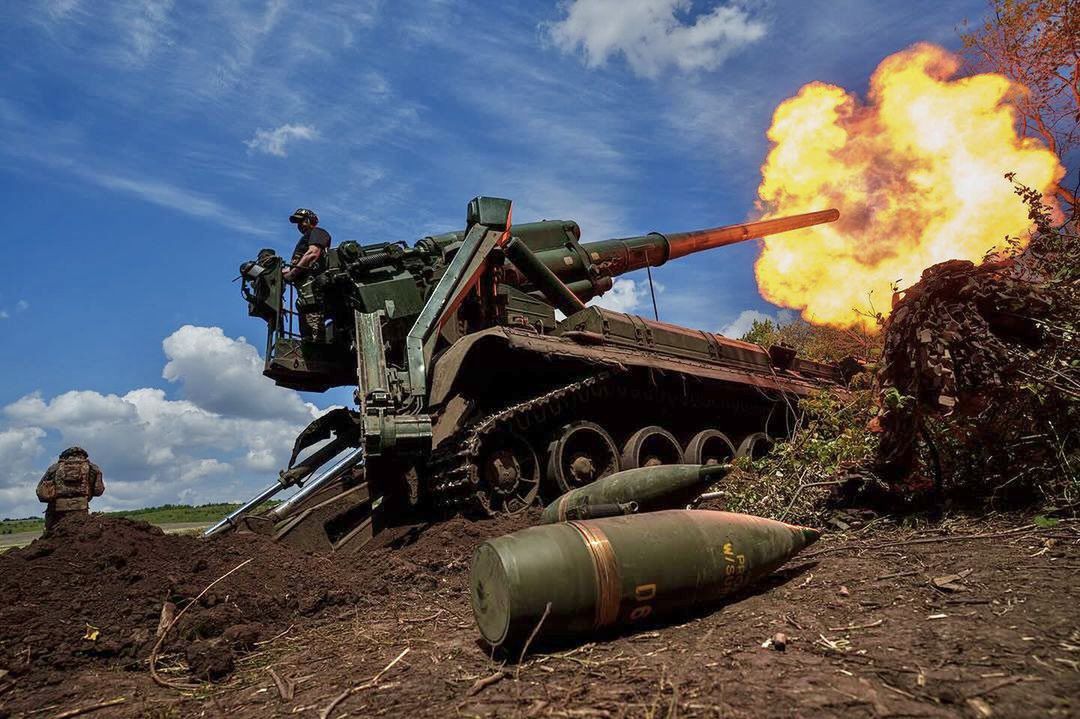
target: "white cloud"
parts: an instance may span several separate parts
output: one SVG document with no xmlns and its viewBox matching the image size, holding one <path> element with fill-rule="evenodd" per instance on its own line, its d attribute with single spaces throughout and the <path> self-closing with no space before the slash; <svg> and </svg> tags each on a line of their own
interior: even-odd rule
<svg viewBox="0 0 1080 719">
<path fill-rule="evenodd" d="M 182 475 L 187 464 L 204 459 L 223 458 L 244 462 L 248 456 L 261 457 L 269 451 L 279 463 L 286 457 L 295 435 L 318 412 L 313 408 L 307 417 L 253 419 L 213 412 L 185 399 L 169 400 L 162 389 L 141 387 L 121 395 L 84 391 L 69 391 L 48 400 L 34 395 L 21 398 L 4 409 L 6 416 L 17 425 L 39 427 L 59 432 L 63 443 L 84 446 L 105 467 L 133 480 L 177 479 Z"/>
<path fill-rule="evenodd" d="M 16 304 L 15 308 L 16 312 L 23 312 L 29 309 L 30 305 L 26 300 L 19 300 Z"/>
<path fill-rule="evenodd" d="M 555 174 L 528 172 L 526 167 L 522 167 L 522 171 L 506 179 L 498 185 L 508 198 L 521 198 L 513 203 L 513 217 L 518 221 L 530 221 L 542 219 L 575 219 L 581 228 L 583 241 L 592 241 L 619 236 L 619 232 L 625 230 L 627 210 L 618 203 L 611 200 L 613 188 L 606 183 L 594 183 L 588 188 L 572 187 L 572 183 Z"/>
<path fill-rule="evenodd" d="M 117 169 L 111 160 L 107 163 L 97 160 L 79 142 L 72 142 L 78 133 L 59 126 L 41 126 L 15 106 L 0 99 L 0 152 L 19 161 L 7 163 L 14 168 L 31 161 L 57 171 L 65 172 L 81 180 L 111 191 L 127 194 L 156 205 L 194 217 L 213 220 L 217 224 L 242 232 L 255 235 L 271 234 L 265 229 L 257 226 L 245 219 L 242 213 L 225 206 L 214 198 L 145 174 L 140 170 Z"/>
<path fill-rule="evenodd" d="M 59 21 L 72 13 L 77 11 L 83 0 L 45 0 L 41 4 L 42 8 L 49 17 L 55 21 Z"/>
<path fill-rule="evenodd" d="M 0 431 L 0 507 L 7 512 L 1 516 L 25 517 L 40 513 L 34 493 L 34 488 L 43 471 L 37 471 L 37 461 L 43 451 L 41 440 L 45 438 L 46 433 L 38 427 L 21 427 Z"/>
<path fill-rule="evenodd" d="M 232 471 L 231 465 L 212 458 L 200 459 L 186 464 L 183 468 L 178 478 L 181 484 L 189 484 L 194 483 L 201 479 L 214 475 L 223 474 Z"/>
<path fill-rule="evenodd" d="M 775 314 L 769 314 L 755 310 L 744 310 L 733 320 L 719 330 L 720 334 L 733 339 L 739 339 L 749 331 L 755 321 L 769 321 L 775 324 L 787 324 L 795 320 L 796 314 L 788 310 L 780 310 Z"/>
<path fill-rule="evenodd" d="M 719 4 L 691 19 L 684 16 L 692 10 L 692 0 L 573 0 L 563 6 L 567 13 L 565 18 L 548 26 L 548 33 L 557 46 L 566 53 L 583 50 L 588 67 L 602 66 L 613 55 L 622 54 L 634 72 L 647 77 L 655 77 L 670 65 L 684 71 L 715 69 L 732 53 L 764 37 L 767 27 L 738 3 Z"/>
<path fill-rule="evenodd" d="M 749 166 L 758 174 L 758 166 L 767 149 L 767 141 L 762 129 L 769 125 L 771 114 L 775 107 L 775 98 L 759 92 L 760 88 L 749 88 L 742 77 L 718 87 L 711 77 L 698 80 L 676 83 L 669 87 L 670 101 L 663 111 L 664 118 L 676 130 L 666 135 L 672 140 L 683 145 L 687 143 L 701 143 L 706 153 L 721 153 L 728 160 L 725 166 L 733 168 Z M 754 178 L 747 178 L 746 183 L 754 182 Z"/>
<path fill-rule="evenodd" d="M 137 4 L 114 4 L 113 9 L 117 24 L 126 30 L 130 47 L 127 58 L 136 61 L 144 61 L 152 55 L 161 44 L 169 42 L 169 34 L 167 26 L 168 17 L 173 5 L 173 0 L 138 0 Z"/>
<path fill-rule="evenodd" d="M 261 80 L 257 69 L 262 47 L 280 23 L 285 9 L 285 0 L 269 0 L 263 4 L 221 3 L 213 10 L 220 23 L 214 34 L 230 43 L 227 50 L 219 55 L 211 55 L 207 59 L 214 63 L 213 74 L 215 82 L 196 89 L 196 93 L 214 95 L 223 90 L 234 88 L 247 82 Z M 194 56 L 190 57 L 191 69 L 198 71 L 206 69 L 200 48 L 197 44 L 192 48 L 188 48 L 189 56 L 194 49 Z M 199 78 L 189 74 L 185 81 L 199 83 Z"/>
<path fill-rule="evenodd" d="M 616 278 L 610 291 L 600 297 L 590 300 L 587 304 L 591 306 L 597 306 L 618 312 L 629 313 L 642 313 L 652 316 L 651 300 L 648 282 L 626 278 Z M 664 289 L 661 284 L 654 281 L 654 289 L 658 296 Z"/>
<path fill-rule="evenodd" d="M 69 171 L 78 178 L 196 216 L 218 219 L 249 234 L 268 235 L 264 228 L 245 219 L 251 207 L 288 202 L 298 194 L 333 195 L 336 204 L 356 208 L 355 193 L 335 195 L 347 181 L 333 175 L 340 159 L 353 156 L 375 159 L 393 144 L 415 149 L 415 136 L 431 131 L 416 97 L 404 97 L 395 86 L 395 63 L 368 62 L 384 41 L 406 56 L 416 49 L 371 32 L 381 13 L 382 0 L 327 0 L 313 5 L 282 0 L 220 1 L 192 4 L 154 0 L 149 10 L 141 7 L 142 0 L 119 0 L 105 4 L 71 0 L 35 0 L 37 10 L 10 18 L 17 34 L 32 33 L 36 61 L 14 68 L 17 82 L 31 87 L 63 66 L 72 84 L 88 94 L 85 102 L 102 104 L 103 112 L 61 118 L 28 104 L 0 102 L 0 153 Z M 275 177 L 253 204 L 224 207 L 249 198 L 251 187 L 266 182 L 259 158 L 298 154 L 301 147 L 329 169 L 317 178 Z M 415 211 L 411 172 L 366 194 L 364 206 L 375 216 L 400 216 L 403 206 Z M 107 137 L 113 118 L 131 117 L 133 112 L 143 118 L 138 127 L 126 129 L 124 151 L 101 156 L 97 148 L 111 146 Z M 34 173 L 32 163 L 8 162 L 13 172 Z M 327 94 L 325 77 L 349 77 Z M 403 7 L 401 15 L 428 15 L 428 9 Z M 12 122 L 6 104 L 18 110 L 26 122 Z M 312 139 L 333 136 L 333 146 Z M 184 140 L 161 144 L 164 135 Z M 306 114 L 319 107 L 318 120 Z M 83 122 L 91 114 L 101 122 Z M 69 166 L 56 159 L 71 158 Z"/>
<path fill-rule="evenodd" d="M 137 413 L 132 406 L 121 398 L 114 394 L 106 395 L 91 391 L 69 391 L 47 402 L 37 394 L 24 396 L 5 408 L 5 413 L 15 419 L 54 427 L 84 425 L 89 428 L 135 419 Z"/>
<path fill-rule="evenodd" d="M 0 467 L 4 467 L 4 474 L 0 475 L 0 487 L 8 486 L 11 482 L 12 478 L 29 468 L 29 464 L 42 452 L 41 440 L 45 437 L 45 432 L 37 427 L 23 427 L 0 431 Z"/>
<path fill-rule="evenodd" d="M 161 375 L 170 382 L 182 382 L 185 397 L 203 409 L 223 415 L 259 419 L 281 418 L 296 421 L 310 420 L 314 405 L 303 402 L 298 394 L 282 390 L 262 374 L 264 363 L 257 350 L 243 338 L 228 338 L 220 328 L 185 325 L 165 339 L 162 346 L 168 361 Z"/>
<path fill-rule="evenodd" d="M 70 158 L 58 158 L 38 157 L 46 163 L 66 169 L 76 176 L 110 190 L 130 194 L 150 203 L 199 218 L 211 219 L 224 226 L 243 232 L 260 235 L 269 234 L 267 230 L 257 227 L 245 220 L 237 213 L 224 206 L 215 199 L 153 178 L 131 175 L 121 175 L 76 162 Z"/>
<path fill-rule="evenodd" d="M 383 102 L 390 98 L 392 93 L 391 86 L 385 75 L 374 70 L 369 70 L 362 75 L 361 82 L 365 87 L 368 94 L 374 102 Z"/>
<path fill-rule="evenodd" d="M 47 399 L 37 394 L 26 395 L 2 409 L 9 426 L 0 433 L 0 464 L 11 479 L 0 483 L 0 515 L 33 509 L 33 485 L 48 463 L 39 459 L 47 433 L 59 436 L 50 453 L 74 443 L 85 448 L 105 472 L 107 494 L 94 504 L 99 509 L 137 507 L 173 501 L 213 501 L 245 498 L 286 462 L 295 434 L 321 411 L 292 391 L 278 388 L 261 375 L 262 363 L 255 348 L 241 339 L 228 338 L 219 328 L 184 326 L 163 341 L 167 361 L 163 377 L 180 385 L 183 397 L 171 400 L 161 388 L 138 388 L 120 395 L 75 389 Z"/>
<path fill-rule="evenodd" d="M 257 129 L 252 139 L 245 142 L 250 150 L 273 155 L 279 157 L 287 156 L 287 145 L 296 140 L 314 140 L 317 135 L 316 129 L 310 125 L 285 124 L 271 130 Z"/>
<path fill-rule="evenodd" d="M 224 221 L 229 214 L 228 210 L 212 199 L 154 179 L 142 177 L 127 177 L 82 167 L 75 167 L 77 173 L 107 189 L 133 194 L 154 204 L 203 218 L 216 217 Z"/>
<path fill-rule="evenodd" d="M 82 0 L 44 0 L 39 5 L 38 22 L 53 30 L 66 25 L 82 29 L 108 27 L 107 41 L 99 42 L 96 51 L 112 63 L 128 69 L 139 69 L 160 47 L 172 44 L 171 36 L 175 30 L 170 25 L 169 18 L 175 0 L 112 0 L 108 3 L 87 3 Z"/>
<path fill-rule="evenodd" d="M 352 163 L 349 167 L 349 172 L 350 180 L 360 188 L 367 189 L 383 180 L 386 176 L 386 169 L 378 165 L 366 163 Z"/>
<path fill-rule="evenodd" d="M 0 319 L 6 319 L 10 318 L 10 315 L 8 311 L 3 309 L 0 309 Z"/>
</svg>

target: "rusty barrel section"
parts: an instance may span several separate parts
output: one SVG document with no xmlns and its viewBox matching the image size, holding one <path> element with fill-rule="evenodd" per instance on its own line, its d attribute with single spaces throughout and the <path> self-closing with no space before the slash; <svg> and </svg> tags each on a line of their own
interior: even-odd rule
<svg viewBox="0 0 1080 719">
<path fill-rule="evenodd" d="M 840 217 L 836 208 L 759 221 L 678 233 L 651 233 L 647 235 L 588 243 L 582 245 L 594 262 L 611 265 L 614 276 L 646 267 L 663 265 L 666 261 L 702 251 L 803 228 L 835 221 Z"/>
<path fill-rule="evenodd" d="M 668 510 L 652 513 L 542 525 L 484 542 L 474 554 L 471 575 L 471 598 L 475 618 L 484 639 L 494 645 L 520 645 L 536 629 L 538 637 L 559 640 L 590 634 L 609 628 L 624 627 L 690 607 L 708 605 L 767 575 L 818 538 L 818 531 L 748 515 L 702 510 Z"/>
<path fill-rule="evenodd" d="M 641 511 L 683 507 L 730 471 L 730 465 L 708 465 L 674 464 L 636 468 L 618 472 L 563 494 L 545 508 L 540 521 L 544 523 L 562 522 L 582 516 L 587 507 L 635 503 Z"/>
<path fill-rule="evenodd" d="M 667 259 L 674 259 L 705 250 L 825 223 L 833 222 L 839 218 L 839 212 L 835 209 L 819 211 L 766 220 L 711 229 L 693 231 L 666 235 L 669 246 L 669 253 Z"/>
</svg>

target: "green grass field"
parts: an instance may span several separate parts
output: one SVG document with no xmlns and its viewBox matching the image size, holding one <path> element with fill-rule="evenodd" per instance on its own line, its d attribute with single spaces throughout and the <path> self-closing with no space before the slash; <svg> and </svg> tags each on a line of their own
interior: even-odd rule
<svg viewBox="0 0 1080 719">
<path fill-rule="evenodd" d="M 178 523 L 215 522 L 240 505 L 236 504 L 221 503 L 195 506 L 181 505 L 166 505 L 142 509 L 99 513 L 105 516 L 114 517 L 124 517 L 157 525 Z M 43 518 L 5 519 L 0 521 L 0 535 L 25 532 L 42 531 L 45 522 Z"/>
</svg>

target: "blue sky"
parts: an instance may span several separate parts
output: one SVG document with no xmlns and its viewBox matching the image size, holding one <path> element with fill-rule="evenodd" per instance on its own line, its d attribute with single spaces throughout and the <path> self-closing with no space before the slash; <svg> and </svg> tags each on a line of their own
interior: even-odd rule
<svg viewBox="0 0 1080 719">
<path fill-rule="evenodd" d="M 823 80 L 861 93 L 880 59 L 921 39 L 957 48 L 957 25 L 983 15 L 983 0 L 953 2 L 600 0 L 506 2 L 395 1 L 295 2 L 50 1 L 3 4 L 0 20 L 9 31 L 0 51 L 0 186 L 8 216 L 7 271 L 0 292 L 0 517 L 37 513 L 31 486 L 63 445 L 83 443 L 113 483 L 97 508 L 240 498 L 273 476 L 297 427 L 341 396 L 304 396 L 274 387 L 257 375 L 263 323 L 247 317 L 233 280 L 238 264 L 266 246 L 290 249 L 296 235 L 286 218 L 296 206 L 314 207 L 336 240 L 408 240 L 462 226 L 466 202 L 478 193 L 513 198 L 515 219 L 574 218 L 587 239 L 725 224 L 751 215 L 771 112 L 809 80 Z M 707 329 L 736 331 L 753 313 L 777 314 L 756 292 L 752 270 L 754 245 L 715 251 L 657 270 L 661 318 Z M 643 277 L 631 277 L 607 301 L 620 309 L 646 311 Z"/>
</svg>

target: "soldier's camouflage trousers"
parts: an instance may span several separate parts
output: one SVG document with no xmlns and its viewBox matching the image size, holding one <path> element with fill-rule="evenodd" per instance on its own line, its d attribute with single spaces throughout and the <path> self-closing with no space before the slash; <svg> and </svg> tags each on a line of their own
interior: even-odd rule
<svg viewBox="0 0 1080 719">
<path fill-rule="evenodd" d="M 325 316 L 322 311 L 322 304 L 314 285 L 314 277 L 310 276 L 301 281 L 297 286 L 297 293 L 296 308 L 300 318 L 300 330 L 302 338 L 310 340 L 325 341 Z"/>
</svg>

